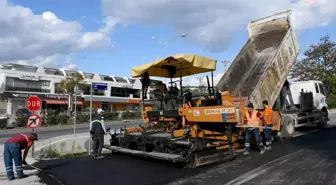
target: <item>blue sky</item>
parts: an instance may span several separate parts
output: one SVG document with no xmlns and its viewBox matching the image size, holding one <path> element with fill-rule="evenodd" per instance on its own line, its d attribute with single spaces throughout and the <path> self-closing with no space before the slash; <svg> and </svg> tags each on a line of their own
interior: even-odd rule
<svg viewBox="0 0 336 185">
<path fill-rule="evenodd" d="M 65 60 L 66 56 L 69 58 L 70 62 L 76 65 L 78 69 L 82 71 L 121 76 L 130 76 L 130 67 L 149 62 L 156 59 L 179 53 L 193 53 L 202 55 L 222 61 L 227 59 L 232 60 L 237 54 L 247 39 L 246 21 L 236 27 L 237 31 L 232 36 L 232 41 L 228 44 L 228 49 L 215 52 L 205 50 L 201 53 L 202 47 L 201 43 L 194 42 L 189 37 L 176 39 L 170 42 L 165 46 L 151 37 L 154 36 L 163 39 L 171 39 L 183 33 L 176 32 L 173 24 L 151 25 L 139 24 L 136 22 L 126 24 L 128 25 L 117 24 L 107 36 L 111 38 L 114 47 L 108 47 L 96 49 L 79 51 L 59 58 L 58 60 Z M 52 1 L 38 0 L 29 1 L 25 0 L 11 0 L 12 3 L 31 9 L 33 13 L 39 15 L 46 11 L 52 12 L 60 19 L 66 21 L 77 21 L 83 26 L 83 32 L 95 31 L 104 25 L 103 21 L 104 17 L 101 2 L 96 0 L 84 0 L 86 1 L 73 0 L 69 1 L 63 0 Z M 308 28 L 297 34 L 303 51 L 312 43 L 318 42 L 319 38 L 328 33 L 334 41 L 336 38 L 336 25 L 335 18 L 325 26 Z M 223 64 L 218 61 L 217 72 L 223 74 Z M 227 28 L 223 25 L 224 30 Z"/>
</svg>

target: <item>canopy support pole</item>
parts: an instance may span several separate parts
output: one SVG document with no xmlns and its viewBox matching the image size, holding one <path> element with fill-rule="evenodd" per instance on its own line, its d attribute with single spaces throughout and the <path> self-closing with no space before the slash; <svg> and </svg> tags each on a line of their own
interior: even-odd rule
<svg viewBox="0 0 336 185">
<path fill-rule="evenodd" d="M 180 90 L 181 102 L 181 106 L 183 103 L 183 96 L 182 81 L 182 64 L 180 61 Z"/>
</svg>

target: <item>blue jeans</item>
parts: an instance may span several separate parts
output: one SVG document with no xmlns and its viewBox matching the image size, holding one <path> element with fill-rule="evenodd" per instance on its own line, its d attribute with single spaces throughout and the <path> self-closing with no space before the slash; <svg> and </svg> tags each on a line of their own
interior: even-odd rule
<svg viewBox="0 0 336 185">
<path fill-rule="evenodd" d="M 259 146 L 263 146 L 263 145 L 260 139 L 259 133 L 259 129 L 257 128 L 248 128 L 246 129 L 245 138 L 245 149 L 248 150 L 249 150 L 250 146 L 250 143 L 252 135 L 253 135 L 256 141 Z"/>
<path fill-rule="evenodd" d="M 16 172 L 18 177 L 22 177 L 24 175 L 23 172 L 22 161 L 21 150 L 17 145 L 17 143 L 5 143 L 4 148 L 4 164 L 5 162 L 6 171 L 8 179 L 12 179 L 14 177 L 13 166 L 13 158 L 14 160 Z"/>
<path fill-rule="evenodd" d="M 263 129 L 265 138 L 265 142 L 266 146 L 270 146 L 272 142 L 272 129 L 273 125 L 271 124 L 267 124 L 267 128 L 265 128 Z"/>
</svg>

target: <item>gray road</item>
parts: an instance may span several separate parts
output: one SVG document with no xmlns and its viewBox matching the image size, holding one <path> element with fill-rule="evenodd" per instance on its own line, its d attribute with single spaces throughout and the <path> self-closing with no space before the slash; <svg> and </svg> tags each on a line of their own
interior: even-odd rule
<svg viewBox="0 0 336 185">
<path fill-rule="evenodd" d="M 55 137 L 64 135 L 73 134 L 74 130 L 73 128 L 51 128 L 51 130 L 41 130 L 37 131 L 39 139 L 39 140 L 43 140 Z M 125 123 L 121 122 L 119 123 L 110 123 L 106 124 L 106 126 L 112 128 L 110 129 L 120 128 L 124 127 L 126 125 L 127 127 L 132 126 L 139 126 L 137 125 L 144 123 L 142 122 L 135 122 Z M 16 131 L 14 130 L 8 130 L 8 132 L 6 133 L 1 133 L 0 136 L 0 144 L 3 144 L 6 140 L 14 135 L 15 135 Z M 88 132 L 89 128 L 89 126 L 83 127 L 82 125 L 81 127 L 76 129 L 76 133 L 83 133 Z M 25 134 L 26 134 L 30 133 L 29 129 L 24 129 L 22 133 Z"/>
<path fill-rule="evenodd" d="M 334 147 L 336 144 L 336 115 L 333 115 L 329 128 L 322 130 L 316 130 L 315 127 L 306 127 L 300 129 L 301 134 L 297 134 L 295 138 L 285 140 L 282 142 L 277 142 L 273 144 L 273 149 L 262 155 L 257 152 L 252 152 L 252 155 L 247 157 L 239 154 L 234 161 L 217 165 L 202 167 L 194 169 L 182 169 L 167 163 L 120 155 L 109 155 L 103 160 L 96 161 L 90 157 L 80 157 L 72 159 L 49 161 L 42 161 L 36 165 L 59 178 L 64 184 L 79 185 L 94 184 L 98 182 L 101 184 L 109 184 L 138 185 L 147 184 L 160 185 L 164 184 L 179 185 L 199 185 L 203 184 L 216 185 L 221 185 L 225 184 L 232 185 L 296 185 L 311 184 L 315 185 L 336 184 L 336 180 L 335 176 L 336 172 L 336 148 Z M 41 172 L 42 182 L 52 185 L 56 183 Z"/>
</svg>

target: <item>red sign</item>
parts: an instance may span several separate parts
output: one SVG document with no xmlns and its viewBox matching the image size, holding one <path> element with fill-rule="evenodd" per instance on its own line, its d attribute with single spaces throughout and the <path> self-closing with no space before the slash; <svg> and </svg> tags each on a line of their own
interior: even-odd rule
<svg viewBox="0 0 336 185">
<path fill-rule="evenodd" d="M 28 117 L 27 122 L 27 127 L 32 128 L 36 128 L 40 126 L 42 122 L 42 120 L 40 116 L 36 114 L 32 114 Z"/>
<path fill-rule="evenodd" d="M 26 103 L 26 108 L 31 111 L 36 111 L 40 109 L 41 109 L 42 105 L 42 102 L 40 98 L 36 96 L 31 96 L 27 98 Z"/>
</svg>

